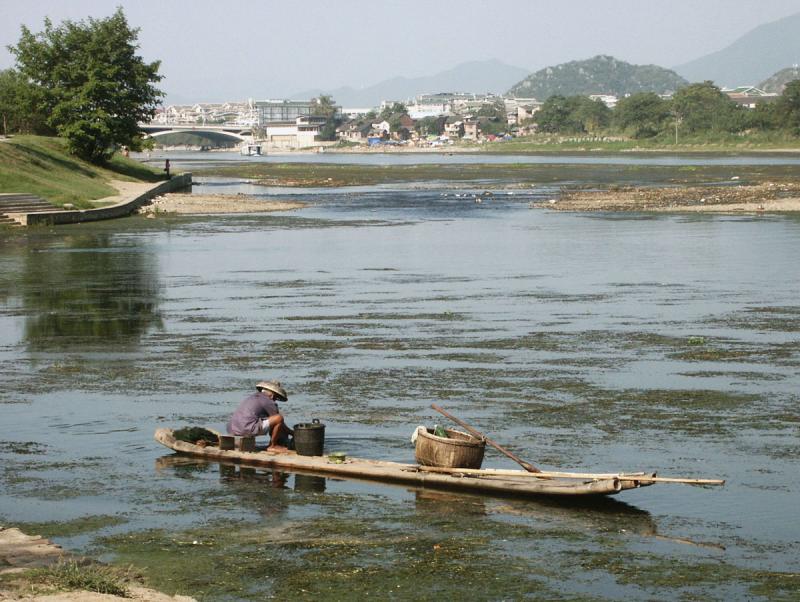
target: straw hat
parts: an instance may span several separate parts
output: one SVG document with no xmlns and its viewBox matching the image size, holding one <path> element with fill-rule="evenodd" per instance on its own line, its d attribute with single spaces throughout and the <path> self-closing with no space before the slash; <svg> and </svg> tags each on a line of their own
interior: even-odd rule
<svg viewBox="0 0 800 602">
<path fill-rule="evenodd" d="M 280 401 L 288 401 L 288 396 L 285 390 L 279 381 L 262 381 L 256 384 L 256 389 L 258 390 L 265 389 L 270 391 L 276 395 Z"/>
</svg>

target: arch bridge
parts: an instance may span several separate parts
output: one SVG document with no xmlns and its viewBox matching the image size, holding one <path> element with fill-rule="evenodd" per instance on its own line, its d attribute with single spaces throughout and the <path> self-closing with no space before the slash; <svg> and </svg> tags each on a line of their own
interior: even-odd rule
<svg viewBox="0 0 800 602">
<path fill-rule="evenodd" d="M 210 133 L 215 133 L 229 136 L 240 141 L 252 141 L 253 135 L 253 128 L 250 126 L 226 125 L 204 125 L 172 124 L 144 124 L 140 123 L 139 128 L 149 137 L 155 138 L 164 135 L 178 133 L 193 133 L 197 134 Z"/>
</svg>

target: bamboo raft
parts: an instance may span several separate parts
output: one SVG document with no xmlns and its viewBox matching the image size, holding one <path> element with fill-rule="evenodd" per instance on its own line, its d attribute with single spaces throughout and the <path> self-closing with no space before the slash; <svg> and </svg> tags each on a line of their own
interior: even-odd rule
<svg viewBox="0 0 800 602">
<path fill-rule="evenodd" d="M 311 473 L 342 478 L 362 479 L 436 489 L 462 491 L 491 495 L 528 497 L 545 496 L 607 496 L 661 482 L 677 482 L 693 484 L 723 484 L 720 480 L 671 478 L 657 477 L 655 472 L 612 473 L 528 472 L 523 470 L 448 468 L 346 457 L 344 461 L 334 461 L 325 456 L 302 456 L 293 451 L 280 452 L 267 450 L 246 451 L 225 449 L 215 446 L 202 446 L 178 440 L 173 435 L 173 429 L 161 428 L 155 431 L 155 441 L 178 453 L 214 461 L 229 462 L 250 466 Z"/>
</svg>

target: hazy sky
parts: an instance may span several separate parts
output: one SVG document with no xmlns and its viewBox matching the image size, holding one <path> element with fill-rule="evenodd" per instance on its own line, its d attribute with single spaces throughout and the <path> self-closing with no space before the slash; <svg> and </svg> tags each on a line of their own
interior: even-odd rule
<svg viewBox="0 0 800 602">
<path fill-rule="evenodd" d="M 46 15 L 56 22 L 109 16 L 120 5 L 132 25 L 140 28 L 140 53 L 148 60 L 160 59 L 167 101 L 211 101 L 285 97 L 310 88 L 364 87 L 394 76 L 414 77 L 434 74 L 463 62 L 493 58 L 533 71 L 554 64 L 606 53 L 635 64 L 657 64 L 668 68 L 723 48 L 754 27 L 800 11 L 800 0 L 371 0 L 48 0 L 0 0 L 0 69 L 14 65 L 5 45 L 17 43 L 21 24 L 40 32 Z"/>
</svg>

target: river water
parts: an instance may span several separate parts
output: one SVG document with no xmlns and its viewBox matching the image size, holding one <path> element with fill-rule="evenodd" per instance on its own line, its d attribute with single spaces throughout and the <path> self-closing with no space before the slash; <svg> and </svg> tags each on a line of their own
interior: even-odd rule
<svg viewBox="0 0 800 602">
<path fill-rule="evenodd" d="M 214 178 L 195 187 L 195 192 L 253 192 L 275 199 L 289 193 L 309 206 L 281 214 L 120 221 L 0 233 L 0 479 L 0 521 L 50 536 L 69 549 L 141 568 L 158 588 L 208 599 L 349 599 L 371 595 L 388 598 L 547 599 L 796 599 L 798 592 L 798 402 L 800 398 L 800 219 L 792 215 L 751 217 L 570 214 L 539 209 L 554 190 L 499 190 L 483 203 L 474 202 L 475 188 L 418 186 L 286 191 Z M 326 448 L 356 456 L 413 461 L 410 435 L 418 424 L 446 423 L 429 406 L 436 401 L 534 464 L 553 470 L 657 470 L 660 475 L 724 477 L 725 488 L 655 485 L 592 504 L 494 499 L 234 468 L 178 459 L 151 439 L 156 427 L 198 424 L 221 429 L 236 404 L 261 378 L 279 378 L 291 396 L 282 407 L 290 424 L 318 418 L 326 424 Z M 489 450 L 483 466 L 514 468 L 513 462 Z"/>
</svg>

